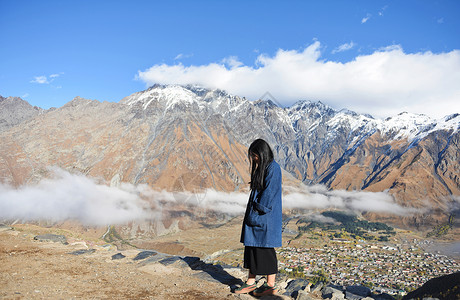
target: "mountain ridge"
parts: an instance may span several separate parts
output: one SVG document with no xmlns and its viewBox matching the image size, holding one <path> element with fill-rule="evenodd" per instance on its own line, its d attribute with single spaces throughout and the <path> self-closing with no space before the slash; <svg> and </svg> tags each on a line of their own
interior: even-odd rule
<svg viewBox="0 0 460 300">
<path fill-rule="evenodd" d="M 197 86 L 157 85 L 125 97 L 118 104 L 76 98 L 62 107 L 29 120 L 0 133 L 5 141 L 1 148 L 0 175 L 3 181 L 21 184 L 38 175 L 50 162 L 69 170 L 78 170 L 92 176 L 101 176 L 109 182 L 115 177 L 134 184 L 145 183 L 157 188 L 192 190 L 211 188 L 226 191 L 241 190 L 248 179 L 246 150 L 254 138 L 261 137 L 270 143 L 281 166 L 294 177 L 307 184 L 325 184 L 329 189 L 362 190 L 373 192 L 388 191 L 402 206 L 423 207 L 427 202 L 435 209 L 445 210 L 447 205 L 455 205 L 455 198 L 460 195 L 459 139 L 460 115 L 455 113 L 436 120 L 426 116 L 404 112 L 384 120 L 374 118 L 344 109 L 336 110 L 320 102 L 301 100 L 289 107 L 282 108 L 269 99 L 253 101 L 217 89 L 211 90 Z M 32 169 L 20 157 L 34 158 Z M 37 150 L 31 145 L 39 145 Z"/>
</svg>

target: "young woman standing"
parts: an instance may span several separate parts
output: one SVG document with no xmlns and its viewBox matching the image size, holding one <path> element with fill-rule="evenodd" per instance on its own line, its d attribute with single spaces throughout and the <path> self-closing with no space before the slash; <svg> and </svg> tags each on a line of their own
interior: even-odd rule
<svg viewBox="0 0 460 300">
<path fill-rule="evenodd" d="M 248 153 L 251 169 L 251 178 L 250 187 L 251 191 L 243 223 L 241 237 L 241 242 L 245 245 L 244 256 L 244 267 L 250 270 L 247 281 L 239 288 L 234 291 L 239 294 L 248 293 L 254 291 L 253 295 L 258 296 L 267 295 L 276 293 L 275 282 L 276 273 L 278 272 L 278 264 L 276 254 L 274 247 L 280 247 L 282 243 L 282 177 L 280 167 L 273 157 L 273 153 L 268 143 L 261 139 L 257 139 L 249 147 Z M 258 288 L 255 281 L 256 275 L 266 275 L 268 281 Z"/>
</svg>

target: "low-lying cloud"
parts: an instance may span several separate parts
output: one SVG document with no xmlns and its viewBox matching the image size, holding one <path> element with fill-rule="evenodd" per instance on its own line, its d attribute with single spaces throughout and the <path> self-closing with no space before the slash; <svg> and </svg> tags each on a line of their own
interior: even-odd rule
<svg viewBox="0 0 460 300">
<path fill-rule="evenodd" d="M 220 62 L 194 66 L 185 66 L 180 63 L 174 65 L 158 64 L 138 73 L 137 78 L 145 82 L 147 86 L 155 84 L 198 84 L 211 88 L 219 88 L 252 100 L 258 99 L 268 91 L 280 104 L 288 106 L 299 100 L 320 100 L 337 109 L 345 108 L 383 118 L 396 115 L 404 111 L 415 113 L 422 113 L 432 117 L 440 118 L 455 112 L 460 112 L 460 84 L 460 49 L 445 53 L 420 52 L 408 54 L 397 44 L 377 50 L 371 54 L 357 56 L 354 60 L 344 63 L 321 59 L 321 43 L 317 41 L 302 50 L 278 50 L 274 56 L 263 54 L 259 55 L 254 66 L 245 65 L 235 57 L 225 58 Z M 352 42 L 333 51 L 342 51 L 355 46 Z"/>
<path fill-rule="evenodd" d="M 328 190 L 324 185 L 316 185 L 312 186 L 302 186 L 291 190 L 291 192 L 284 196 L 283 205 L 287 208 L 321 209 L 326 208 L 333 208 L 358 212 L 372 212 L 390 214 L 402 216 L 414 214 L 423 212 L 423 210 L 409 207 L 404 207 L 396 203 L 394 198 L 386 192 L 347 191 L 345 190 Z"/>
<path fill-rule="evenodd" d="M 16 188 L 0 183 L 0 219 L 6 219 L 13 220 L 18 219 L 26 221 L 47 220 L 55 221 L 76 220 L 89 225 L 105 225 L 115 223 L 124 223 L 136 219 L 149 217 L 148 212 L 148 203 L 141 199 L 141 194 L 146 190 L 146 186 L 138 186 L 126 185 L 119 187 L 110 187 L 102 184 L 98 184 L 95 180 L 79 174 L 72 174 L 60 169 L 51 169 L 52 173 L 51 178 L 41 180 L 38 184 Z"/>
<path fill-rule="evenodd" d="M 206 190 L 201 193 L 156 191 L 145 185 L 135 185 L 127 183 L 122 183 L 117 186 L 109 186 L 81 174 L 73 174 L 59 168 L 52 168 L 50 178 L 43 179 L 38 184 L 23 186 L 17 188 L 4 184 L 0 184 L 0 220 L 13 220 L 30 221 L 47 220 L 54 221 L 77 220 L 84 224 L 98 226 L 112 224 L 122 224 L 136 220 L 156 220 L 161 218 L 163 209 L 174 204 L 185 205 L 232 215 L 243 215 L 248 201 L 248 193 L 238 192 L 229 193 L 216 191 L 211 189 Z M 319 209 L 332 208 L 362 212 L 366 211 L 399 215 L 406 215 L 421 212 L 412 208 L 402 207 L 395 202 L 392 196 L 384 192 L 377 193 L 356 191 L 346 191 L 342 190 L 330 191 L 325 186 L 318 185 L 314 186 L 286 187 L 283 197 L 283 208 L 288 209 Z"/>
</svg>

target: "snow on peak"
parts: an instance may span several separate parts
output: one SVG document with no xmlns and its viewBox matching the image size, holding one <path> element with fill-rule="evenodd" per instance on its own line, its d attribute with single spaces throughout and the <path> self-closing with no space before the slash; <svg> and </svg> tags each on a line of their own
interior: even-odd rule
<svg viewBox="0 0 460 300">
<path fill-rule="evenodd" d="M 244 98 L 241 98 L 237 96 L 231 95 L 225 91 L 218 89 L 211 90 L 198 85 L 188 85 L 184 86 L 180 85 L 161 85 L 157 84 L 144 91 L 135 93 L 121 100 L 120 102 L 127 105 L 132 105 L 138 103 L 142 104 L 143 109 L 145 109 L 154 101 L 160 102 L 167 110 L 173 107 L 177 104 L 197 104 L 200 109 L 206 106 L 211 107 L 215 110 L 232 110 L 244 103 L 248 101 Z"/>
<path fill-rule="evenodd" d="M 319 101 L 316 102 L 308 100 L 302 100 L 297 102 L 289 108 L 286 108 L 286 111 L 293 122 L 303 118 L 307 117 L 315 119 L 322 119 L 325 115 L 330 117 L 334 116 L 337 112 L 332 108 L 326 105 Z"/>
<path fill-rule="evenodd" d="M 459 130 L 460 126 L 460 114 L 453 114 L 440 119 L 433 119 L 425 115 L 403 112 L 394 117 L 387 118 L 380 123 L 379 130 L 385 134 L 395 134 L 394 139 L 399 139 L 406 138 L 411 141 L 416 139 L 420 140 L 435 131 L 442 130 L 455 132 Z"/>
<path fill-rule="evenodd" d="M 335 112 L 335 110 L 327 105 L 323 104 L 321 101 L 301 100 L 293 104 L 289 109 L 291 111 L 310 111 L 314 109 L 315 109 L 322 112 L 328 112 L 332 111 Z"/>
<path fill-rule="evenodd" d="M 355 112 L 344 109 L 338 112 L 327 124 L 333 128 L 336 128 L 340 126 L 345 126 L 349 127 L 351 131 L 362 130 L 368 131 L 372 131 L 378 125 L 378 121 L 368 116 L 355 113 Z"/>
<path fill-rule="evenodd" d="M 299 120 L 305 120 L 312 130 L 321 123 L 326 123 L 332 131 L 342 128 L 348 128 L 353 132 L 362 132 L 359 134 L 368 134 L 377 130 L 394 140 L 406 139 L 411 140 L 421 139 L 436 130 L 458 131 L 460 127 L 460 114 L 453 114 L 438 120 L 432 119 L 426 115 L 404 112 L 384 120 L 376 119 L 369 115 L 364 115 L 345 109 L 338 111 L 319 101 L 309 101 L 305 100 L 299 101 L 290 107 L 284 108 L 279 107 L 269 101 L 262 100 L 250 102 L 243 98 L 229 94 L 223 90 L 215 89 L 211 90 L 197 85 L 155 85 L 147 90 L 133 94 L 125 98 L 120 102 L 129 105 L 140 103 L 145 110 L 153 101 L 159 101 L 166 110 L 173 107 L 177 104 L 196 104 L 200 109 L 205 107 L 222 114 L 234 113 L 240 110 L 245 110 L 248 105 L 261 106 L 273 111 L 280 121 L 294 128 Z"/>
<path fill-rule="evenodd" d="M 190 104 L 199 102 L 201 100 L 199 96 L 190 88 L 185 87 L 178 85 L 155 85 L 150 88 L 144 91 L 136 93 L 123 99 L 121 102 L 128 105 L 132 105 L 136 103 L 142 103 L 144 109 L 146 109 L 152 101 L 156 101 L 160 102 L 165 105 L 167 109 L 179 103 L 188 103 Z"/>
<path fill-rule="evenodd" d="M 411 140 L 415 139 L 424 128 L 426 126 L 431 126 L 434 122 L 431 118 L 425 115 L 402 112 L 396 116 L 388 118 L 380 122 L 379 130 L 384 134 L 395 134 L 394 139 L 398 140 L 403 138 L 407 138 Z"/>
</svg>

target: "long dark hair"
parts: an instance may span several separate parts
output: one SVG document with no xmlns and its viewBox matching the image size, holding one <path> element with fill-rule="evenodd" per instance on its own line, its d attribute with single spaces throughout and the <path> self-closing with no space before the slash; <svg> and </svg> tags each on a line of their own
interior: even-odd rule
<svg viewBox="0 0 460 300">
<path fill-rule="evenodd" d="M 250 162 L 251 172 L 251 179 L 250 186 L 251 190 L 255 190 L 260 191 L 264 189 L 264 181 L 266 173 L 266 168 L 274 159 L 272 150 L 271 149 L 267 142 L 262 139 L 256 139 L 250 146 L 248 150 L 248 157 Z M 259 163 L 254 163 L 253 155 L 257 155 L 259 158 Z"/>
</svg>

